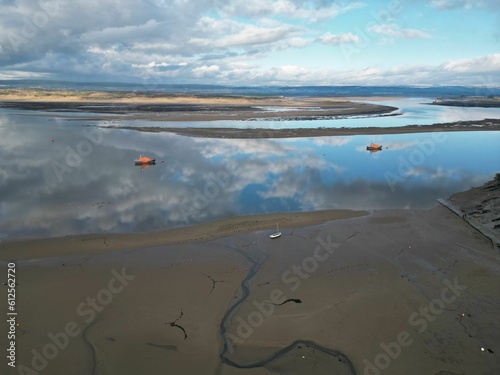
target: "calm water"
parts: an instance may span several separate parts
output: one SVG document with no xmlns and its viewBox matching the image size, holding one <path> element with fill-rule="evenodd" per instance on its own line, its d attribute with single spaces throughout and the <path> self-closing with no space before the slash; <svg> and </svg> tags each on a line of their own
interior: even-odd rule
<svg viewBox="0 0 500 375">
<path fill-rule="evenodd" d="M 9 111 L 1 111 L 0 119 L 0 238 L 11 238 L 31 236 L 46 237 L 80 233 L 142 231 L 190 225 L 204 221 L 238 215 L 290 211 L 305 211 L 335 208 L 365 209 L 406 207 L 423 208 L 435 205 L 435 199 L 484 183 L 500 170 L 500 132 L 426 133 L 422 134 L 255 140 L 202 139 L 163 133 L 157 134 L 83 126 L 96 123 L 89 121 L 68 121 L 39 116 L 18 116 Z M 134 166 L 133 161 L 141 152 L 157 158 L 157 165 L 144 169 Z M 429 116 L 439 116 L 440 108 L 427 106 L 432 113 L 411 114 L 415 120 L 428 121 Z M 384 151 L 372 154 L 364 148 L 372 141 L 384 144 Z M 362 119 L 368 121 L 381 119 Z"/>
</svg>

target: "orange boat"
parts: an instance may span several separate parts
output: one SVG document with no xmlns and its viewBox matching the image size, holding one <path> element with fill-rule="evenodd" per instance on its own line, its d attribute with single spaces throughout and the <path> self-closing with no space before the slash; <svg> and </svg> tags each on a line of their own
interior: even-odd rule
<svg viewBox="0 0 500 375">
<path fill-rule="evenodd" d="M 152 165 L 156 163 L 156 160 L 152 158 L 145 156 L 144 156 L 141 154 L 138 159 L 134 160 L 136 166 L 137 165 Z"/>
<path fill-rule="evenodd" d="M 370 151 L 378 151 L 382 150 L 382 145 L 374 144 L 376 143 L 371 143 L 366 149 Z"/>
</svg>

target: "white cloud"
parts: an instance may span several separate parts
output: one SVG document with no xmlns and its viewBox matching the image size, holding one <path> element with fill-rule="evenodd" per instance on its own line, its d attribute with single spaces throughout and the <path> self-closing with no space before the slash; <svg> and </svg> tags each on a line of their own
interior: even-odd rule
<svg viewBox="0 0 500 375">
<path fill-rule="evenodd" d="M 430 0 L 429 5 L 434 8 L 442 10 L 461 9 L 459 8 L 470 9 L 476 7 L 494 8 L 498 9 L 500 6 L 498 0 Z"/>
<path fill-rule="evenodd" d="M 143 24 L 135 25 L 128 25 L 116 27 L 108 27 L 101 30 L 94 30 L 82 34 L 81 39 L 83 42 L 92 43 L 98 43 L 102 45 L 120 43 L 123 41 L 143 39 L 153 38 L 155 34 L 161 31 L 163 25 L 152 18 Z"/>
<path fill-rule="evenodd" d="M 9 80 L 24 79 L 47 78 L 51 78 L 52 74 L 48 73 L 36 72 L 23 71 L 11 70 L 8 70 L 4 71 L 0 71 L 0 80 Z"/>
<path fill-rule="evenodd" d="M 312 43 L 312 41 L 308 39 L 299 37 L 292 37 L 287 40 L 287 44 L 289 47 L 296 48 L 301 48 L 306 46 Z"/>
<path fill-rule="evenodd" d="M 134 42 L 130 44 L 130 48 L 136 51 L 140 51 L 143 53 L 170 53 L 179 48 L 176 44 L 172 42 L 164 42 L 160 41 L 156 42 L 148 42 L 142 41 L 140 42 Z"/>
<path fill-rule="evenodd" d="M 313 143 L 319 146 L 341 147 L 345 145 L 346 145 L 352 141 L 352 137 L 322 137 L 320 138 L 316 138 L 312 139 Z"/>
<path fill-rule="evenodd" d="M 273 20 L 263 18 L 257 24 L 240 22 L 229 19 L 217 19 L 210 17 L 202 17 L 192 31 L 191 36 L 184 45 L 184 50 L 191 51 L 192 56 L 203 55 L 203 59 L 225 60 L 226 65 L 236 59 L 258 59 L 267 56 L 273 52 L 295 48 L 303 48 L 312 43 L 313 39 L 300 35 L 306 32 L 302 28 Z"/>
<path fill-rule="evenodd" d="M 337 45 L 347 43 L 359 43 L 361 42 L 360 38 L 356 35 L 352 33 L 346 33 L 332 34 L 328 32 L 328 33 L 325 34 L 319 39 L 322 43 L 332 45 Z"/>
<path fill-rule="evenodd" d="M 369 27 L 368 31 L 378 34 L 386 35 L 394 38 L 401 39 L 408 39 L 423 38 L 427 39 L 432 38 L 432 35 L 420 30 L 414 29 L 402 29 L 395 24 L 379 24 L 381 25 L 376 25 Z"/>
<path fill-rule="evenodd" d="M 258 82 L 262 82 L 269 85 L 277 85 L 289 83 L 295 84 L 299 84 L 302 82 L 307 82 L 307 77 L 311 78 L 312 72 L 306 68 L 297 65 L 289 64 L 287 65 L 283 65 L 277 68 L 272 68 L 264 70 L 262 69 L 258 71 L 249 72 L 250 74 L 239 78 L 240 81 L 250 78 L 251 81 Z"/>
<path fill-rule="evenodd" d="M 218 9 L 224 16 L 263 17 L 268 17 L 272 15 L 278 16 L 282 16 L 293 19 L 304 19 L 313 22 L 324 21 L 336 17 L 338 15 L 363 6 L 361 2 L 355 2 L 345 5 L 338 5 L 333 2 L 329 5 L 327 1 L 304 1 L 282 0 L 235 0 L 231 1 L 217 0 Z"/>
<path fill-rule="evenodd" d="M 434 85 L 439 84 L 496 87 L 500 86 L 500 71 L 498 63 L 500 53 L 469 59 L 447 61 L 440 65 L 407 65 L 388 68 L 371 67 L 362 69 L 343 70 L 333 69 L 313 69 L 297 64 L 288 64 L 277 67 L 264 68 L 254 64 L 242 63 L 221 66 L 219 77 L 219 83 L 231 83 L 236 81 L 241 84 L 292 85 L 365 85 Z"/>
<path fill-rule="evenodd" d="M 284 65 L 279 68 L 278 73 L 279 74 L 285 75 L 291 77 L 295 77 L 295 76 L 307 73 L 308 71 L 307 69 L 296 65 Z"/>
<path fill-rule="evenodd" d="M 430 3 L 431 6 L 438 9 L 451 9 L 459 7 L 462 7 L 469 8 L 477 4 L 480 1 L 474 0 L 431 0 Z"/>
<path fill-rule="evenodd" d="M 290 32 L 290 27 L 285 25 L 281 25 L 269 28 L 270 27 L 260 27 L 252 25 L 243 25 L 241 31 L 234 34 L 226 36 L 218 40 L 214 40 L 210 38 L 194 38 L 190 40 L 190 43 L 197 45 L 206 46 L 213 48 L 225 48 L 239 46 L 243 46 L 265 44 L 276 42 L 281 40 L 287 36 Z"/>
<path fill-rule="evenodd" d="M 440 68 L 446 71 L 456 72 L 461 73 L 469 73 L 492 72 L 498 72 L 500 69 L 500 54 L 494 54 L 483 56 L 476 58 L 453 60 L 443 63 Z"/>
<path fill-rule="evenodd" d="M 389 142 L 383 145 L 388 148 L 386 149 L 389 151 L 396 151 L 410 148 L 415 146 L 419 143 L 416 141 L 409 141 L 405 142 L 401 141 L 399 142 Z"/>
<path fill-rule="evenodd" d="M 219 72 L 220 68 L 218 65 L 210 65 L 212 66 L 203 65 L 192 70 L 194 75 L 197 77 L 211 76 L 215 75 Z"/>
</svg>

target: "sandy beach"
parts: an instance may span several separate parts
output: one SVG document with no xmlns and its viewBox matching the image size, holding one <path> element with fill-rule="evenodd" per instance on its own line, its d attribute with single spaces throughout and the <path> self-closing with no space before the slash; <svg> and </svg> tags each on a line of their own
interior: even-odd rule
<svg viewBox="0 0 500 375">
<path fill-rule="evenodd" d="M 146 374 L 162 372 L 181 374 L 327 374 L 413 374 L 417 365 L 421 374 L 498 374 L 499 368 L 500 257 L 489 241 L 455 214 L 440 205 L 428 210 L 339 211 L 232 218 L 189 228 L 145 234 L 79 236 L 0 243 L 1 272 L 7 273 L 7 262 L 15 263 L 17 324 L 16 351 L 17 370 L 7 367 L 7 374 L 20 373 L 20 368 L 51 374 Z M 280 223 L 281 238 L 269 239 L 276 221 Z M 0 348 L 6 353 L 7 340 L 3 337 Z M 3 287 L 2 298 L 7 299 L 7 287 Z M 1 331 L 7 332 L 5 319 Z"/>
</svg>

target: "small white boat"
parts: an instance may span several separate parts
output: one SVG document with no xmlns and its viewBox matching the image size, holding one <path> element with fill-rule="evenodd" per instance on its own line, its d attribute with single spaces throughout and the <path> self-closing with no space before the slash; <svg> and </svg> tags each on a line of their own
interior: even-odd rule
<svg viewBox="0 0 500 375">
<path fill-rule="evenodd" d="M 279 230 L 278 223 L 277 225 L 277 232 L 270 235 L 270 238 L 273 239 L 277 238 L 281 236 L 281 232 Z"/>
</svg>

